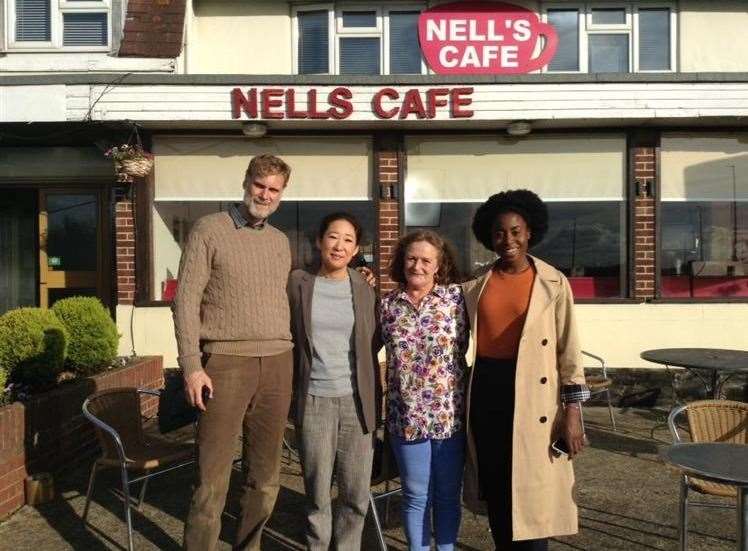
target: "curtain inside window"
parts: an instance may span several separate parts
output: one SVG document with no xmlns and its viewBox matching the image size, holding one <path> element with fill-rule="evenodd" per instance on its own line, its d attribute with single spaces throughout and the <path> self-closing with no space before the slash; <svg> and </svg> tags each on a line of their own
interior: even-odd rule
<svg viewBox="0 0 748 551">
<path fill-rule="evenodd" d="M 253 156 L 264 153 L 278 155 L 292 167 L 291 177 L 283 199 L 307 199 L 364 200 L 371 197 L 371 177 L 372 173 L 371 140 L 367 137 L 265 138 L 251 141 L 242 138 L 155 136 L 152 144 L 155 157 L 155 200 L 170 200 L 239 201 L 243 196 L 242 184 L 248 163 Z"/>
<path fill-rule="evenodd" d="M 667 133 L 662 135 L 660 159 L 661 181 L 660 198 L 665 201 L 748 201 L 748 134 L 705 134 L 699 135 L 675 133 Z"/>
<path fill-rule="evenodd" d="M 405 190 L 406 202 L 481 202 L 491 195 L 502 190 L 524 188 L 532 190 L 546 201 L 619 201 L 624 199 L 625 165 L 625 135 L 601 135 L 591 136 L 572 135 L 525 138 L 518 140 L 507 137 L 465 136 L 407 136 L 406 143 L 408 162 Z"/>
</svg>

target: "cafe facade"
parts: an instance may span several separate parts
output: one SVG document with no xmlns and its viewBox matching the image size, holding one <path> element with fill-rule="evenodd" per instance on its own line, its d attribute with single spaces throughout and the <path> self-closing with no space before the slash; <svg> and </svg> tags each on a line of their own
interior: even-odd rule
<svg viewBox="0 0 748 551">
<path fill-rule="evenodd" d="M 531 188 L 549 204 L 549 234 L 532 252 L 565 272 L 574 290 L 583 347 L 604 357 L 611 366 L 650 367 L 638 357 L 643 349 L 671 346 L 744 347 L 748 318 L 748 113 L 748 12 L 743 2 L 674 1 L 566 2 L 295 2 L 186 0 L 154 3 L 103 1 L 54 3 L 47 36 L 24 2 L 5 0 L 0 85 L 0 311 L 23 305 L 46 305 L 71 294 L 98 295 L 112 310 L 121 333 L 121 354 L 161 354 L 167 367 L 177 365 L 170 305 L 177 287 L 179 258 L 192 225 L 202 215 L 223 210 L 242 198 L 241 182 L 250 157 L 264 152 L 282 156 L 294 169 L 282 205 L 270 221 L 289 235 L 295 266 L 309 266 L 315 261 L 314 234 L 320 218 L 334 210 L 350 210 L 364 225 L 363 256 L 377 273 L 381 290 L 394 288 L 386 270 L 398 237 L 415 228 L 434 229 L 456 246 L 460 271 L 469 276 L 494 259 L 470 233 L 473 212 L 489 195 L 505 189 Z M 145 177 L 121 181 L 104 151 L 121 143 L 141 144 L 154 155 L 154 169 Z"/>
</svg>

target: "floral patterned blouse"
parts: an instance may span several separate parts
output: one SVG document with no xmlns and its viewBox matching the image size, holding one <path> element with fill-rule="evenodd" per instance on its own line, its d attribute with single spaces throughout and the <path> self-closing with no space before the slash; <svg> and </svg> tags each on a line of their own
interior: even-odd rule
<svg viewBox="0 0 748 551">
<path fill-rule="evenodd" d="M 390 432 L 410 441 L 426 438 L 441 439 L 447 438 L 461 430 L 464 421 L 466 364 L 465 355 L 468 344 L 468 323 L 464 299 L 460 285 L 436 286 L 422 300 L 420 306 L 415 307 L 403 289 L 392 290 L 382 298 L 380 316 L 381 327 L 388 358 L 387 421 Z"/>
</svg>

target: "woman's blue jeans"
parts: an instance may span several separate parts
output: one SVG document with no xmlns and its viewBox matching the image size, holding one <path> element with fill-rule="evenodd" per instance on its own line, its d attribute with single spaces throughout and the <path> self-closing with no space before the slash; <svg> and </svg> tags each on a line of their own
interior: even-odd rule
<svg viewBox="0 0 748 551">
<path fill-rule="evenodd" d="M 403 520 L 410 551 L 426 551 L 430 550 L 432 508 L 436 542 L 438 551 L 452 551 L 457 540 L 461 514 L 461 491 L 465 451 L 465 442 L 464 431 L 445 439 L 424 439 L 413 441 L 407 441 L 399 437 L 391 437 L 392 448 L 398 464 L 403 491 Z"/>
</svg>

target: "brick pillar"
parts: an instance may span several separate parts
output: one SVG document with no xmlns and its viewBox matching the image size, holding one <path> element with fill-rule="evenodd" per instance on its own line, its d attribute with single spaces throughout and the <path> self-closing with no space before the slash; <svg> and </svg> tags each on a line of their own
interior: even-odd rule
<svg viewBox="0 0 748 551">
<path fill-rule="evenodd" d="M 378 228 L 377 228 L 379 247 L 379 272 L 378 277 L 380 293 L 386 292 L 395 288 L 397 284 L 388 277 L 388 267 L 399 238 L 399 204 L 396 197 L 401 173 L 397 146 L 380 144 L 375 156 L 377 180 L 376 188 L 381 198 L 379 202 Z"/>
<path fill-rule="evenodd" d="M 652 146 L 638 147 L 632 148 L 633 178 L 635 187 L 634 216 L 634 298 L 644 300 L 653 298 L 655 294 L 655 238 L 656 234 L 655 225 L 655 210 L 654 187 L 656 179 L 656 148 Z"/>
<path fill-rule="evenodd" d="M 117 303 L 122 304 L 133 304 L 135 297 L 135 226 L 133 202 L 125 189 L 118 189 L 115 193 L 115 268 L 117 276 L 116 283 Z"/>
</svg>

